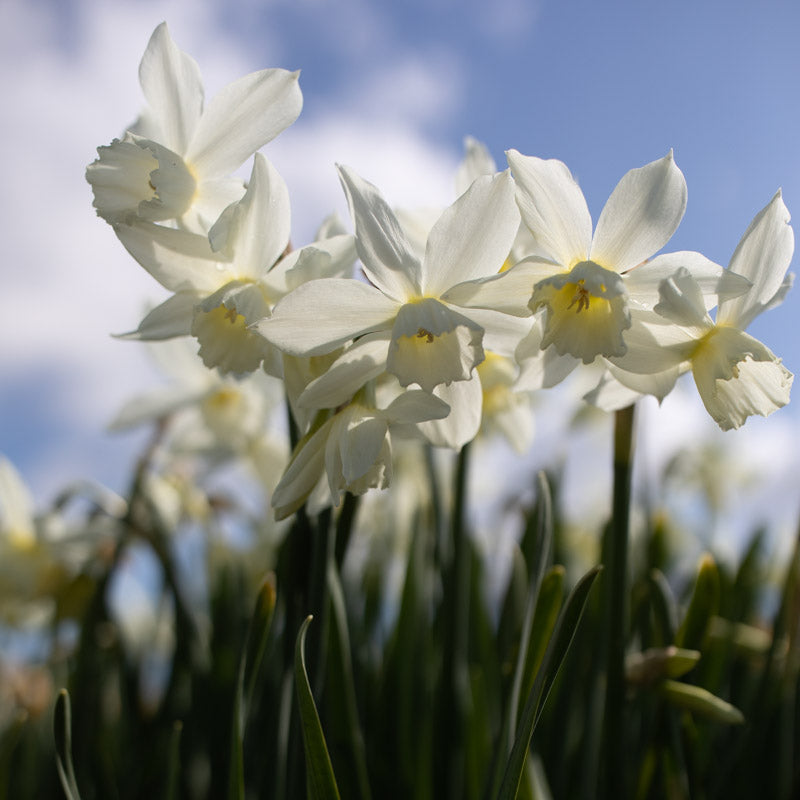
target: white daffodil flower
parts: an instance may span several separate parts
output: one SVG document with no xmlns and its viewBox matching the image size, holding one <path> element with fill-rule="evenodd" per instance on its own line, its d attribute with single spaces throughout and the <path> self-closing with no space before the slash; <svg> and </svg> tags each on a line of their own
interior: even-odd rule
<svg viewBox="0 0 800 800">
<path fill-rule="evenodd" d="M 524 453 L 530 445 L 534 435 L 534 419 L 530 393 L 517 390 L 518 368 L 513 359 L 489 352 L 485 360 L 478 366 L 477 371 L 482 391 L 482 407 L 481 432 L 485 435 L 490 435 L 495 431 L 501 433 L 518 454 Z"/>
<path fill-rule="evenodd" d="M 0 541 L 11 547 L 24 550 L 35 547 L 37 540 L 33 501 L 27 488 L 14 466 L 4 457 L 0 455 Z"/>
<path fill-rule="evenodd" d="M 223 209 L 243 195 L 242 181 L 229 177 L 250 156 L 294 122 L 303 107 L 297 73 L 275 68 L 254 72 L 229 84 L 204 107 L 203 89 L 196 61 L 176 47 L 164 22 L 153 33 L 139 67 L 139 79 L 148 106 L 131 132 L 98 150 L 99 158 L 87 168 L 86 179 L 92 186 L 97 214 L 113 224 L 138 219 L 156 222 L 175 220 L 190 230 L 207 230 Z"/>
<path fill-rule="evenodd" d="M 764 344 L 746 333 L 745 329 L 759 313 L 780 304 L 791 284 L 791 276 L 786 274 L 794 250 L 794 236 L 789 224 L 790 217 L 779 191 L 751 223 L 734 252 L 728 270 L 745 278 L 752 284 L 747 292 L 732 298 L 721 295 L 715 321 L 708 315 L 701 289 L 688 270 L 683 269 L 661 282 L 655 313 L 635 313 L 629 336 L 630 352 L 616 363 L 624 369 L 614 376 L 629 386 L 633 376 L 637 383 L 630 388 L 656 393 L 653 383 L 691 368 L 703 404 L 723 430 L 741 427 L 748 416 L 756 414 L 766 416 L 788 403 L 793 376 Z"/>
<path fill-rule="evenodd" d="M 353 339 L 365 338 L 363 368 L 391 373 L 405 387 L 415 384 L 431 393 L 437 386 L 469 381 L 473 370 L 484 358 L 483 344 L 499 340 L 504 350 L 517 345 L 519 330 L 503 320 L 504 314 L 482 309 L 475 311 L 455 298 L 462 283 L 474 283 L 497 273 L 504 262 L 517 230 L 519 217 L 514 200 L 513 180 L 508 172 L 480 178 L 444 212 L 430 232 L 424 257 L 418 258 L 395 215 L 376 188 L 345 167 L 339 169 L 356 228 L 356 248 L 369 284 L 356 280 L 325 279 L 305 283 L 278 303 L 271 316 L 255 327 L 268 340 L 289 354 L 307 356 L 327 353 Z M 347 387 L 351 396 L 359 383 Z"/>
<path fill-rule="evenodd" d="M 391 432 L 396 426 L 406 431 L 409 426 L 427 420 L 445 417 L 450 412 L 447 404 L 427 392 L 412 390 L 401 393 L 383 410 L 361 399 L 351 402 L 317 427 L 313 427 L 299 443 L 281 480 L 273 493 L 272 501 L 276 520 L 284 519 L 308 501 L 316 508 L 338 503 L 344 491 L 361 495 L 371 488 L 386 488 L 392 477 Z"/>
<path fill-rule="evenodd" d="M 516 280 L 521 288 L 529 278 L 533 292 L 527 296 L 530 311 L 544 310 L 544 328 L 538 344 L 543 351 L 552 345 L 558 354 L 589 363 L 599 356 L 622 356 L 628 350 L 624 333 L 630 326 L 631 307 L 650 307 L 657 301 L 658 282 L 681 267 L 690 267 L 705 292 L 716 291 L 722 268 L 697 253 L 671 253 L 649 260 L 671 237 L 684 215 L 687 193 L 684 177 L 674 162 L 671 151 L 666 157 L 626 173 L 610 196 L 592 234 L 592 222 L 584 196 L 566 166 L 560 161 L 539 159 L 511 150 L 506 154 L 517 185 L 517 198 L 522 216 L 544 258 L 539 255 L 524 260 L 508 273 L 518 273 Z M 566 371 L 578 362 L 562 364 Z"/>
<path fill-rule="evenodd" d="M 290 213 L 288 190 L 281 176 L 263 155 L 256 153 L 247 191 L 241 201 L 228 206 L 206 236 L 146 222 L 114 225 L 117 236 L 134 258 L 161 283 L 175 294 L 150 312 L 128 338 L 155 340 L 193 334 L 200 345 L 199 354 L 208 368 L 216 367 L 223 373 L 242 374 L 256 370 L 262 363 L 270 374 L 281 375 L 280 354 L 249 326 L 269 315 L 276 302 L 299 284 L 314 277 L 345 274 L 356 260 L 352 235 L 339 235 L 285 254 L 289 243 Z"/>
</svg>

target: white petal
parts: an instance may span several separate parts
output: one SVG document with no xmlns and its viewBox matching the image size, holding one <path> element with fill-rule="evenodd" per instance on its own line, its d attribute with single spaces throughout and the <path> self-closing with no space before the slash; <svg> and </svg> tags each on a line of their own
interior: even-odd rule
<svg viewBox="0 0 800 800">
<path fill-rule="evenodd" d="M 142 221 L 130 225 L 120 224 L 113 227 L 123 245 L 138 263 L 166 288 L 176 292 L 190 289 L 203 293 L 210 293 L 231 278 L 221 254 L 216 254 L 211 250 L 207 237 Z"/>
<path fill-rule="evenodd" d="M 753 285 L 749 292 L 735 299 L 721 302 L 717 316 L 717 323 L 732 325 L 743 329 L 770 304 L 780 289 L 793 254 L 794 246 L 793 231 L 789 225 L 790 217 L 779 190 L 767 206 L 753 219 L 734 252 L 729 266 L 730 270 L 750 280 Z"/>
<path fill-rule="evenodd" d="M 198 184 L 190 209 L 183 216 L 180 221 L 181 227 L 196 233 L 207 234 L 224 211 L 231 205 L 241 200 L 245 191 L 244 181 L 237 177 L 226 177 L 217 179 L 205 180 Z"/>
<path fill-rule="evenodd" d="M 364 335 L 348 348 L 328 369 L 324 374 L 309 383 L 298 399 L 297 404 L 304 408 L 334 408 L 348 401 L 367 381 L 377 377 L 385 370 L 388 347 L 391 335 L 388 330 L 377 333 Z"/>
<path fill-rule="evenodd" d="M 520 366 L 520 373 L 515 384 L 519 390 L 536 390 L 555 386 L 567 377 L 582 361 L 571 355 L 562 355 L 552 346 L 542 350 L 541 345 L 544 335 L 544 325 L 545 315 L 540 312 L 534 316 L 532 326 L 529 332 L 520 342 L 515 351 L 515 358 Z"/>
<path fill-rule="evenodd" d="M 302 96 L 298 82 L 299 73 L 278 69 L 267 69 L 244 76 L 225 87 L 210 101 L 201 118 L 186 152 L 186 159 L 203 179 L 220 177 L 232 173 L 250 156 L 294 122 L 302 109 Z"/>
<path fill-rule="evenodd" d="M 356 255 L 354 237 L 349 234 L 340 234 L 327 239 L 317 241 L 312 244 L 291 252 L 281 259 L 262 280 L 269 289 L 278 298 L 308 281 L 321 278 L 351 278 Z"/>
<path fill-rule="evenodd" d="M 631 303 L 650 309 L 659 301 L 659 287 L 661 282 L 668 278 L 680 269 L 687 269 L 702 291 L 706 311 L 716 305 L 718 298 L 738 296 L 749 290 L 750 284 L 748 280 L 729 271 L 697 252 L 691 251 L 678 251 L 658 256 L 623 274 Z"/>
<path fill-rule="evenodd" d="M 163 340 L 191 334 L 191 325 L 196 305 L 200 302 L 200 296 L 194 292 L 188 291 L 178 293 L 172 296 L 148 313 L 134 332 L 121 335 L 117 338 L 140 340 Z"/>
<path fill-rule="evenodd" d="M 290 233 L 290 207 L 288 190 L 282 177 L 263 155 L 256 153 L 247 190 L 242 200 L 227 210 L 209 231 L 209 239 L 213 249 L 225 252 L 233 261 L 231 269 L 236 278 L 260 279 L 276 262 L 288 245 Z"/>
<path fill-rule="evenodd" d="M 340 441 L 340 452 L 343 476 L 348 485 L 364 477 L 378 463 L 388 435 L 388 422 L 380 416 L 367 415 L 352 419 Z"/>
<path fill-rule="evenodd" d="M 383 413 L 391 424 L 410 424 L 437 419 L 444 419 L 450 413 L 450 408 L 447 403 L 435 395 L 421 390 L 406 390 L 393 400 Z"/>
<path fill-rule="evenodd" d="M 518 188 L 517 199 L 523 220 L 533 235 L 538 245 L 549 255 L 566 267 L 570 267 L 577 262 L 588 258 L 592 234 L 592 223 L 584 196 L 565 164 L 557 160 L 544 160 L 530 156 L 524 156 L 515 150 L 509 150 L 506 155 Z"/>
<path fill-rule="evenodd" d="M 344 166 L 338 166 L 339 175 L 347 198 L 356 231 L 356 248 L 367 278 L 386 295 L 400 302 L 421 295 L 420 284 L 420 263 L 408 241 L 394 213 L 375 186 L 359 177 L 354 171 Z"/>
<path fill-rule="evenodd" d="M 671 392 L 678 378 L 687 369 L 686 365 L 674 365 L 661 371 L 650 372 L 643 374 L 629 372 L 613 364 L 609 363 L 608 367 L 610 374 L 624 386 L 634 392 L 652 395 L 660 402 Z"/>
<path fill-rule="evenodd" d="M 162 144 L 180 154 L 184 154 L 201 115 L 203 102 L 203 88 L 198 65 L 190 56 L 179 49 L 171 38 L 166 23 L 161 23 L 152 35 L 139 67 L 139 77 L 143 92 L 152 112 L 151 119 L 157 122 Z"/>
<path fill-rule="evenodd" d="M 530 315 L 529 303 L 536 283 L 563 270 L 560 266 L 551 261 L 537 258 L 530 258 L 519 263 L 507 270 L 492 276 L 463 282 L 449 289 L 440 296 L 444 302 L 468 308 L 485 308 L 520 317 L 526 317 Z"/>
<path fill-rule="evenodd" d="M 464 310 L 464 316 L 484 329 L 482 344 L 485 350 L 490 351 L 506 356 L 511 356 L 520 342 L 527 334 L 530 329 L 531 317 L 519 317 L 489 309 L 468 308 Z M 458 311 L 462 311 L 458 307 L 454 307 Z"/>
<path fill-rule="evenodd" d="M 378 290 L 357 280 L 332 278 L 315 280 L 302 285 L 283 298 L 274 308 L 272 317 L 262 321 L 255 327 L 265 338 L 290 355 L 317 355 L 329 352 L 350 339 L 365 333 L 391 328 L 399 307 Z"/>
<path fill-rule="evenodd" d="M 657 314 L 674 323 L 681 326 L 700 330 L 711 327 L 712 322 L 706 311 L 706 307 L 701 288 L 686 268 L 682 267 L 672 275 L 662 281 L 659 286 L 659 301 L 653 309 Z"/>
<path fill-rule="evenodd" d="M 623 272 L 639 264 L 662 248 L 678 227 L 686 208 L 687 192 L 685 180 L 670 152 L 666 157 L 629 172 L 623 177 L 608 200 L 600 216 L 591 246 L 591 259 L 609 269 Z"/>
<path fill-rule="evenodd" d="M 641 393 L 622 384 L 608 372 L 603 374 L 597 386 L 582 397 L 585 401 L 595 407 L 607 412 L 611 412 L 625 408 L 633 404 L 641 397 Z"/>
<path fill-rule="evenodd" d="M 330 419 L 311 435 L 301 440 L 272 496 L 271 503 L 275 511 L 276 520 L 284 519 L 301 507 L 324 473 L 325 459 L 325 449 L 334 419 Z"/>
<path fill-rule="evenodd" d="M 129 429 L 145 423 L 151 423 L 156 420 L 165 418 L 179 410 L 193 405 L 202 399 L 208 392 L 208 388 L 196 388 L 190 391 L 182 386 L 172 386 L 147 395 L 137 396 L 126 402 L 106 428 L 111 431 L 119 431 Z"/>
<path fill-rule="evenodd" d="M 519 226 L 519 214 L 514 197 L 514 183 L 508 170 L 492 177 L 484 176 L 476 179 L 467 191 L 445 210 L 430 232 L 421 271 L 421 288 L 424 295 L 437 297 L 456 284 L 499 273 L 509 254 Z"/>
<path fill-rule="evenodd" d="M 633 312 L 631 316 L 631 327 L 625 331 L 624 337 L 627 349 L 623 356 L 616 358 L 609 358 L 608 361 L 628 371 L 640 374 L 649 374 L 661 372 L 675 367 L 688 361 L 699 340 L 709 328 L 700 326 L 686 329 L 651 312 Z"/>
<path fill-rule="evenodd" d="M 4 457 L 0 455 L 0 532 L 5 540 L 16 546 L 33 545 L 36 540 L 36 536 L 33 516 L 34 508 L 34 503 L 29 491 L 19 473 L 10 461 Z"/>
<path fill-rule="evenodd" d="M 450 414 L 443 419 L 419 423 L 417 428 L 433 445 L 457 449 L 473 439 L 479 430 L 482 412 L 482 390 L 479 378 L 474 374 L 471 380 L 454 382 L 448 385 L 441 384 L 433 392 L 450 407 Z"/>
<path fill-rule="evenodd" d="M 477 178 L 483 175 L 492 175 L 497 172 L 496 164 L 485 144 L 467 135 L 464 141 L 465 155 L 456 172 L 456 191 L 457 195 L 463 194 Z"/>
</svg>

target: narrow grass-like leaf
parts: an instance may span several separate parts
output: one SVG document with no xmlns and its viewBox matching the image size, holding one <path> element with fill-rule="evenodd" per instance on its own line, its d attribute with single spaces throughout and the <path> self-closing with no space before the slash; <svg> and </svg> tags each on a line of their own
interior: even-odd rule
<svg viewBox="0 0 800 800">
<path fill-rule="evenodd" d="M 328 594 L 331 602 L 333 640 L 330 654 L 336 657 L 330 668 L 330 686 L 332 691 L 340 695 L 340 708 L 342 709 L 343 725 L 347 733 L 347 743 L 362 800 L 370 800 L 371 796 L 368 779 L 364 738 L 359 725 L 355 685 L 344 595 L 337 567 L 332 561 L 328 564 Z"/>
<path fill-rule="evenodd" d="M 508 760 L 499 792 L 496 796 L 497 800 L 515 800 L 525 765 L 532 736 L 541 715 L 541 711 L 571 644 L 583 613 L 590 590 L 602 568 L 598 566 L 589 571 L 578 583 L 568 597 L 555 628 L 520 721 L 511 754 Z"/>
<path fill-rule="evenodd" d="M 544 473 L 540 472 L 537 477 L 538 487 L 538 508 L 536 546 L 533 555 L 533 562 L 530 566 L 531 574 L 528 591 L 528 595 L 517 661 L 511 691 L 508 720 L 509 742 L 517 726 L 517 711 L 520 704 L 521 693 L 530 687 L 524 686 L 525 678 L 531 674 L 532 670 L 527 668 L 534 618 L 539 606 L 539 596 L 546 565 L 552 545 L 553 526 L 552 521 L 552 503 L 548 484 Z"/>
<path fill-rule="evenodd" d="M 648 576 L 648 587 L 650 591 L 650 599 L 655 625 L 655 630 L 661 643 L 666 646 L 674 642 L 677 628 L 677 606 L 673 593 L 665 576 L 660 570 L 652 569 Z"/>
<path fill-rule="evenodd" d="M 54 732 L 58 775 L 67 800 L 80 800 L 72 759 L 72 732 L 71 707 L 69 695 L 66 689 L 62 689 L 56 700 L 54 712 Z"/>
<path fill-rule="evenodd" d="M 249 708 L 270 633 L 276 602 L 275 574 L 270 573 L 263 580 L 258 592 L 252 617 L 250 623 L 246 645 L 242 685 L 243 689 L 244 712 Z"/>
<path fill-rule="evenodd" d="M 306 759 L 307 800 L 341 800 L 321 724 L 309 682 L 305 662 L 305 636 L 312 619 L 309 615 L 301 626 L 296 642 L 294 670 Z"/>
<path fill-rule="evenodd" d="M 244 800 L 245 792 L 243 754 L 243 745 L 246 719 L 259 669 L 266 647 L 276 602 L 275 580 L 274 575 L 268 575 L 261 584 L 258 593 L 239 667 L 234 698 L 231 732 L 228 795 L 229 800 Z"/>
<path fill-rule="evenodd" d="M 180 783 L 179 779 L 180 775 L 180 743 L 183 726 L 181 721 L 175 721 L 170 739 L 169 756 L 167 774 L 167 786 L 165 794 L 165 800 L 178 800 Z"/>
<path fill-rule="evenodd" d="M 716 564 L 711 555 L 705 554 L 700 560 L 697 579 L 693 593 L 685 618 L 676 635 L 675 644 L 679 647 L 689 649 L 701 649 L 712 618 L 717 615 L 719 609 L 720 595 L 720 580 Z"/>
</svg>

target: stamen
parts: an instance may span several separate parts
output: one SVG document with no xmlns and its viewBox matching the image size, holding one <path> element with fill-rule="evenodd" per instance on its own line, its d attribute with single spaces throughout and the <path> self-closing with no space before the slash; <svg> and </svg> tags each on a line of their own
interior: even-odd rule
<svg viewBox="0 0 800 800">
<path fill-rule="evenodd" d="M 225 319 L 228 319 L 231 323 L 235 323 L 238 313 L 236 308 L 237 307 L 233 306 L 229 308 L 226 307 L 226 311 L 224 315 Z"/>
<path fill-rule="evenodd" d="M 576 313 L 580 313 L 583 310 L 588 310 L 590 305 L 590 292 L 585 288 L 583 279 L 580 279 L 576 285 L 576 291 L 570 303 L 567 307 L 567 311 L 577 304 Z"/>
<path fill-rule="evenodd" d="M 427 344 L 433 343 L 434 339 L 434 334 L 427 330 L 423 328 L 419 328 L 416 335 L 417 338 L 425 338 Z"/>
</svg>

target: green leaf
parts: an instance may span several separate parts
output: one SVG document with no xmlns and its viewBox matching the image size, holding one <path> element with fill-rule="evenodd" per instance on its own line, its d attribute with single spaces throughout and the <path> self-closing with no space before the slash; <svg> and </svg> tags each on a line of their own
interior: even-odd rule
<svg viewBox="0 0 800 800">
<path fill-rule="evenodd" d="M 228 789 L 228 800 L 244 800 L 245 794 L 243 755 L 243 744 L 246 719 L 259 669 L 266 647 L 276 602 L 275 577 L 271 573 L 263 581 L 258 592 L 238 673 L 233 709 L 233 718 L 231 732 L 230 767 Z"/>
<path fill-rule="evenodd" d="M 602 567 L 597 566 L 584 575 L 570 594 L 560 615 L 524 710 L 517 732 L 516 738 L 505 770 L 502 784 L 495 800 L 515 800 L 525 766 L 532 736 L 541 715 L 541 711 L 571 644 L 583 613 L 590 590 Z"/>
<path fill-rule="evenodd" d="M 651 606 L 654 618 L 656 632 L 660 641 L 666 645 L 674 642 L 677 628 L 677 606 L 672 591 L 664 574 L 659 569 L 652 569 L 649 574 L 647 580 L 650 596 Z"/>
<path fill-rule="evenodd" d="M 700 560 L 697 579 L 687 613 L 676 635 L 675 644 L 679 647 L 689 649 L 701 649 L 711 620 L 718 613 L 720 598 L 720 580 L 718 570 L 713 558 L 710 554 L 705 554 Z"/>
<path fill-rule="evenodd" d="M 340 800 L 340 797 L 321 724 L 309 682 L 305 662 L 305 636 L 312 619 L 309 615 L 301 626 L 296 642 L 294 670 L 306 759 L 307 787 L 307 800 Z"/>
<path fill-rule="evenodd" d="M 54 715 L 54 732 L 58 775 L 67 800 L 80 800 L 80 795 L 77 787 L 71 753 L 71 707 L 69 695 L 66 689 L 61 689 L 55 704 Z"/>
<path fill-rule="evenodd" d="M 517 726 L 517 717 L 521 696 L 527 696 L 539 661 L 532 663 L 530 657 L 542 642 L 542 637 L 537 641 L 533 639 L 534 618 L 538 617 L 540 624 L 539 633 L 546 635 L 544 642 L 548 640 L 554 624 L 561 598 L 561 581 L 557 587 L 549 586 L 549 594 L 540 599 L 540 592 L 547 562 L 552 545 L 553 528 L 552 519 L 552 503 L 548 484 L 544 473 L 540 472 L 537 477 L 539 490 L 536 543 L 532 556 L 531 571 L 525 615 L 522 629 L 517 661 L 512 684 L 508 715 L 508 732 L 510 741 Z M 541 626 L 541 620 L 553 616 L 552 624 Z M 552 611 L 554 598 L 556 602 L 553 614 L 549 615 L 543 606 Z M 563 580 L 563 568 L 560 574 Z"/>
<path fill-rule="evenodd" d="M 181 721 L 174 721 L 172 732 L 170 739 L 169 755 L 167 777 L 167 787 L 165 795 L 165 800 L 177 800 L 179 796 L 180 756 L 180 743 L 183 725 Z"/>
<path fill-rule="evenodd" d="M 332 710 L 332 716 L 339 716 L 338 722 L 344 731 L 347 748 L 351 758 L 360 797 L 364 800 L 370 800 L 371 796 L 368 779 L 364 738 L 359 725 L 355 681 L 351 656 L 351 650 L 344 594 L 336 565 L 329 561 L 327 574 L 328 586 L 332 612 L 332 633 L 331 660 L 328 685 L 338 700 L 337 707 L 340 711 L 338 715 Z M 334 740 L 331 736 L 332 747 L 336 753 Z M 340 768 L 339 776 L 343 780 L 343 774 Z"/>
</svg>

